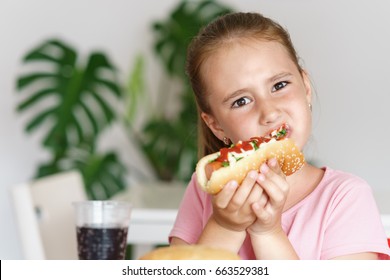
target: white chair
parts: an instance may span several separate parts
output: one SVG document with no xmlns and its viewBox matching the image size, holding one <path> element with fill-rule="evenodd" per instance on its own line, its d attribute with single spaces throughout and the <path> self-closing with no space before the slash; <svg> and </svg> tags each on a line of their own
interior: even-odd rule
<svg viewBox="0 0 390 280">
<path fill-rule="evenodd" d="M 86 200 L 86 196 L 81 175 L 75 171 L 71 171 L 53 175 L 26 183 L 15 186 L 11 189 L 11 193 L 21 241 L 23 253 L 25 259 L 77 259 L 77 243 L 74 213 L 72 202 Z"/>
</svg>

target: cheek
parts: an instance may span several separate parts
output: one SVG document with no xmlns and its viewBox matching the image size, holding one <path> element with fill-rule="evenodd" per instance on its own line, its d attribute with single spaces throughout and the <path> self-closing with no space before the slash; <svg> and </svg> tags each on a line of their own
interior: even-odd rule
<svg viewBox="0 0 390 280">
<path fill-rule="evenodd" d="M 236 118 L 238 117 L 233 118 L 226 115 L 223 119 L 224 121 L 220 123 L 224 131 L 226 136 L 230 138 L 232 142 L 236 142 L 240 140 L 244 140 L 248 139 L 253 136 L 249 132 L 253 131 L 252 126 L 250 119 L 246 118 Z"/>
<path fill-rule="evenodd" d="M 259 127 L 258 123 L 254 122 L 254 118 L 248 120 L 242 121 L 233 122 L 229 123 L 229 136 L 233 142 L 239 142 L 237 141 L 242 140 L 244 141 L 249 139 L 252 137 L 261 136 L 259 133 Z"/>
<path fill-rule="evenodd" d="M 312 116 L 310 110 L 306 109 L 307 108 L 302 108 L 302 110 L 300 114 L 296 116 L 296 127 L 298 130 L 296 134 L 296 141 L 299 148 L 302 149 L 306 144 L 311 134 L 312 124 Z"/>
</svg>

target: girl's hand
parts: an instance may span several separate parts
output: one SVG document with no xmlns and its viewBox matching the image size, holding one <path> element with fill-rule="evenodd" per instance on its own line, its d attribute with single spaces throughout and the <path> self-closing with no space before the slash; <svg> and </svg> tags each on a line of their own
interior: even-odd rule
<svg viewBox="0 0 390 280">
<path fill-rule="evenodd" d="M 234 181 L 229 182 L 218 194 L 214 196 L 212 200 L 213 208 L 213 217 L 217 224 L 226 229 L 234 231 L 244 231 L 256 220 L 256 216 L 252 209 L 252 204 L 259 200 L 263 192 L 261 188 L 257 183 L 258 176 L 258 172 L 253 170 L 254 171 L 250 171 L 240 186 Z"/>
<path fill-rule="evenodd" d="M 256 215 L 257 219 L 248 229 L 249 234 L 265 234 L 274 233 L 282 230 L 281 223 L 281 218 L 283 210 L 287 197 L 289 189 L 289 185 L 286 180 L 286 177 L 280 168 L 276 159 L 269 159 L 268 164 L 264 163 L 260 168 L 260 173 L 257 179 L 257 182 L 264 191 L 261 195 L 260 199 L 252 204 L 253 213 Z"/>
</svg>

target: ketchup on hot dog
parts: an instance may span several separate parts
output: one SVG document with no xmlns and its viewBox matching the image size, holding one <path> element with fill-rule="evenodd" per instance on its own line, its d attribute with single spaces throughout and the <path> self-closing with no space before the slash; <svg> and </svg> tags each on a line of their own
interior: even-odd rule
<svg viewBox="0 0 390 280">
<path fill-rule="evenodd" d="M 287 134 L 287 130 L 288 128 L 286 124 L 283 124 L 280 128 L 271 132 L 268 136 L 262 137 L 253 137 L 249 139 L 251 140 L 245 141 L 240 141 L 228 148 L 224 148 L 220 149 L 218 158 L 208 163 L 205 168 L 206 176 L 208 180 L 211 178 L 211 174 L 215 171 L 225 166 L 230 166 L 229 155 L 234 155 L 235 160 L 238 161 L 244 157 L 236 156 L 248 151 L 255 150 L 259 148 L 262 143 L 267 143 L 273 139 L 277 140 L 281 140 L 285 138 Z"/>
</svg>

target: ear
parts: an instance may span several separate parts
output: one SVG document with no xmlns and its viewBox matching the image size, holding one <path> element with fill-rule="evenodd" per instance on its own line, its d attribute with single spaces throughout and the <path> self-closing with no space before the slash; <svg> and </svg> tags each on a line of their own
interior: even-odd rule
<svg viewBox="0 0 390 280">
<path fill-rule="evenodd" d="M 304 70 L 302 70 L 302 76 L 305 88 L 306 94 L 306 98 L 308 102 L 308 104 L 311 104 L 312 102 L 312 88 L 310 80 L 308 73 Z"/>
<path fill-rule="evenodd" d="M 201 116 L 203 120 L 213 133 L 216 137 L 222 141 L 225 136 L 224 130 L 221 128 L 218 122 L 215 118 L 215 117 L 209 114 L 203 112 L 202 111 Z"/>
</svg>

